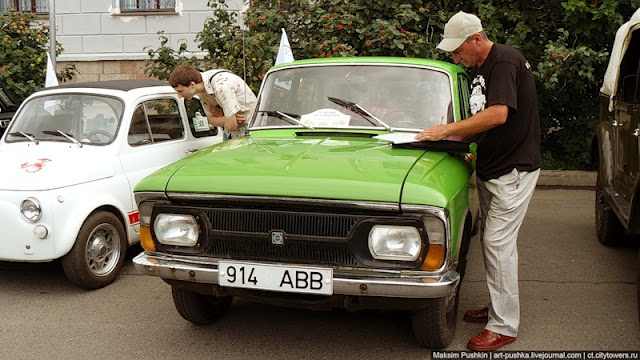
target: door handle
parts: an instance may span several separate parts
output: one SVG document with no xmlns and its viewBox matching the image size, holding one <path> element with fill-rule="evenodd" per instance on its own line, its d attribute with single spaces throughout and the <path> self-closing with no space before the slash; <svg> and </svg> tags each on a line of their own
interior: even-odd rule
<svg viewBox="0 0 640 360">
<path fill-rule="evenodd" d="M 193 149 L 189 149 L 184 152 L 188 155 L 196 152 L 200 150 L 201 149 L 194 148 Z"/>
<path fill-rule="evenodd" d="M 635 137 L 639 137 L 640 135 L 640 128 L 636 128 L 631 135 Z"/>
<path fill-rule="evenodd" d="M 619 125 L 617 121 L 615 119 L 611 124 L 612 127 L 618 127 Z"/>
</svg>

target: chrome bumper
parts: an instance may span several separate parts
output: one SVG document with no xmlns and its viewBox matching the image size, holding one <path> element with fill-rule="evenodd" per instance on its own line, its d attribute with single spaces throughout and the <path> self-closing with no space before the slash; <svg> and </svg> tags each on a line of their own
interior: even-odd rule
<svg viewBox="0 0 640 360">
<path fill-rule="evenodd" d="M 333 293 L 343 295 L 388 297 L 401 298 L 437 298 L 449 296 L 453 293 L 460 280 L 460 276 L 456 271 L 451 271 L 435 276 L 426 276 L 414 271 L 410 274 L 406 274 L 400 271 L 372 271 L 355 268 L 339 268 L 333 270 Z M 151 252 L 142 252 L 133 259 L 134 267 L 146 275 L 156 276 L 166 279 L 172 279 L 198 283 L 205 283 L 218 284 L 218 259 L 169 255 Z"/>
</svg>

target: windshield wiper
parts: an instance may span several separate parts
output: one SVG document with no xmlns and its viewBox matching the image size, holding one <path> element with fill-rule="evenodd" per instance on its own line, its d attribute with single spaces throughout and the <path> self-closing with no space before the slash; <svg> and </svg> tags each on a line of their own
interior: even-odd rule
<svg viewBox="0 0 640 360">
<path fill-rule="evenodd" d="M 392 128 L 387 124 L 371 113 L 358 104 L 353 102 L 333 97 L 328 97 L 328 100 L 346 108 L 351 111 L 359 115 L 360 115 L 368 121 L 375 126 L 378 125 L 384 127 L 388 132 L 393 132 Z M 371 119 L 376 120 L 377 124 L 371 120 Z"/>
<path fill-rule="evenodd" d="M 293 116 L 286 113 L 280 111 L 266 110 L 258 110 L 258 112 L 263 113 L 265 113 L 270 116 L 274 116 L 289 122 L 290 123 L 295 125 L 299 125 L 312 130 L 316 130 L 314 128 L 301 122 L 293 117 Z"/>
<path fill-rule="evenodd" d="M 20 136 L 24 137 L 33 142 L 37 145 L 39 144 L 39 141 L 33 137 L 33 134 L 25 133 L 21 131 L 19 131 L 15 132 L 9 133 L 10 136 Z"/>
<path fill-rule="evenodd" d="M 56 131 L 48 130 L 43 130 L 42 133 L 44 134 L 64 137 L 77 145 L 81 148 L 83 147 L 83 144 L 68 134 L 67 134 L 60 130 L 54 130 Z"/>
</svg>

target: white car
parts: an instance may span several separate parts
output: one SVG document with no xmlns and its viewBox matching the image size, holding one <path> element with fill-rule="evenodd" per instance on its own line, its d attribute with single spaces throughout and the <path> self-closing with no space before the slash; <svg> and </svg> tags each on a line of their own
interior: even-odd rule
<svg viewBox="0 0 640 360">
<path fill-rule="evenodd" d="M 132 191 L 137 182 L 154 171 L 204 147 L 222 141 L 222 131 L 209 127 L 199 100 L 182 100 L 166 82 L 150 80 L 121 80 L 59 86 L 38 91 L 24 101 L 0 141 L 0 257 L 0 261 L 27 262 L 47 262 L 61 257 L 65 273 L 72 282 L 84 288 L 98 288 L 113 282 L 123 264 L 127 248 L 140 240 L 139 214 Z"/>
</svg>

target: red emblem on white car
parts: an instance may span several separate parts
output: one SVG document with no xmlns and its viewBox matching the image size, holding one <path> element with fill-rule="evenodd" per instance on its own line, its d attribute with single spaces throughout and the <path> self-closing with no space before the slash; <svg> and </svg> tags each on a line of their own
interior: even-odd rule
<svg viewBox="0 0 640 360">
<path fill-rule="evenodd" d="M 43 159 L 38 159 L 34 161 L 24 162 L 26 163 L 21 164 L 21 168 L 26 172 L 30 173 L 34 173 L 39 171 L 43 168 L 46 163 L 51 161 L 52 160 L 45 158 L 41 158 Z"/>
</svg>

